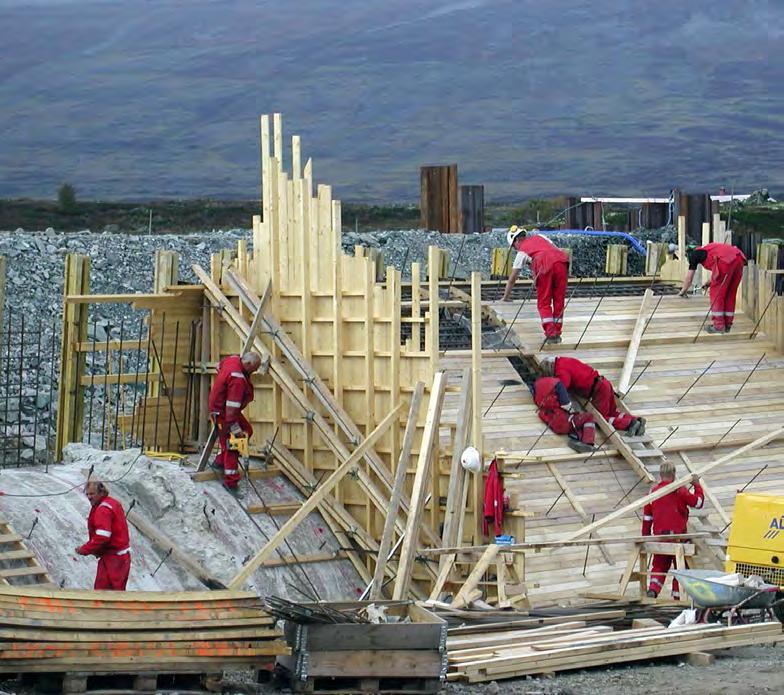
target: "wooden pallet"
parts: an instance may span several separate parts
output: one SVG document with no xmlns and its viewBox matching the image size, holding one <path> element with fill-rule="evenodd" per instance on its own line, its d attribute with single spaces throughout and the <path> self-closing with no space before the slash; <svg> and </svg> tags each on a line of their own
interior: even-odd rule
<svg viewBox="0 0 784 695">
<path fill-rule="evenodd" d="M 24 538 L 15 531 L 8 521 L 0 519 L 0 584 L 17 586 L 24 585 L 33 585 L 46 588 L 51 588 L 55 586 L 46 568 L 40 564 L 35 554 L 24 544 Z"/>
<path fill-rule="evenodd" d="M 191 672 L 187 673 L 155 672 L 151 671 L 140 673 L 82 672 L 77 671 L 58 674 L 30 674 L 21 679 L 24 685 L 33 686 L 38 693 L 59 693 L 63 695 L 120 695 L 124 694 L 145 695 L 153 695 L 159 693 L 180 693 L 178 694 L 221 692 L 222 672 Z"/>
<path fill-rule="evenodd" d="M 313 695 L 334 695 L 338 693 L 387 693 L 421 695 L 438 692 L 442 686 L 442 681 L 437 678 L 347 678 L 313 677 L 304 681 L 293 679 L 291 683 L 291 690 L 296 693 L 309 693 Z"/>
</svg>

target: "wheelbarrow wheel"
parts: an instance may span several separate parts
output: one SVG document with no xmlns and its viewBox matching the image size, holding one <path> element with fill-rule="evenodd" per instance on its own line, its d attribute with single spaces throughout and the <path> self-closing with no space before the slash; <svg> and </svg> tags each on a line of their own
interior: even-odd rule
<svg viewBox="0 0 784 695">
<path fill-rule="evenodd" d="M 773 611 L 775 616 L 780 622 L 784 623 L 784 592 L 777 592 L 777 602 L 773 606 Z"/>
</svg>

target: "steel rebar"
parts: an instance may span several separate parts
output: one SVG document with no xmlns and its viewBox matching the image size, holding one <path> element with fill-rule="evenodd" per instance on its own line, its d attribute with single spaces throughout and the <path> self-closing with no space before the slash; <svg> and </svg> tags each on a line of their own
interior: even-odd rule
<svg viewBox="0 0 784 695">
<path fill-rule="evenodd" d="M 717 360 L 713 360 L 703 371 L 677 400 L 676 404 L 680 403 L 680 402 L 691 390 L 709 370 Z"/>
<path fill-rule="evenodd" d="M 762 361 L 765 357 L 766 353 L 764 351 L 761 356 L 738 390 L 734 395 L 733 400 L 736 399 L 742 390 L 756 371 Z"/>
</svg>

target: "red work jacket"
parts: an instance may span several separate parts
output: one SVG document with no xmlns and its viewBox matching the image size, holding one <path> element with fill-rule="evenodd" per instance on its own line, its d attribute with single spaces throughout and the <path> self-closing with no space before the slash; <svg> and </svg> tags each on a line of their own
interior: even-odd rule
<svg viewBox="0 0 784 695">
<path fill-rule="evenodd" d="M 483 523 L 483 531 L 485 535 L 489 535 L 489 525 L 492 520 L 493 523 L 495 536 L 501 535 L 502 529 L 504 502 L 504 494 L 502 478 L 498 470 L 497 464 L 494 458 L 489 467 L 485 485 Z"/>
<path fill-rule="evenodd" d="M 569 357 L 557 357 L 554 366 L 554 376 L 561 381 L 567 390 L 572 390 L 581 395 L 588 397 L 591 393 L 596 379 L 599 375 L 599 372 L 589 365 L 577 359 Z"/>
<path fill-rule="evenodd" d="M 561 406 L 556 389 L 560 379 L 552 377 L 539 377 L 534 384 L 534 402 L 539 408 L 547 410 L 558 410 Z"/>
<path fill-rule="evenodd" d="M 565 253 L 556 247 L 550 240 L 539 234 L 527 235 L 524 240 L 515 247 L 518 251 L 531 258 L 531 269 L 534 276 L 538 276 L 542 272 L 548 272 L 558 262 L 568 263 L 568 258 Z"/>
<path fill-rule="evenodd" d="M 100 557 L 107 555 L 122 555 L 129 552 L 129 533 L 124 511 L 120 502 L 106 495 L 96 505 L 92 507 L 88 517 L 88 528 L 89 538 L 88 542 L 80 547 L 78 552 L 83 555 L 93 555 Z"/>
<path fill-rule="evenodd" d="M 740 249 L 732 245 L 714 242 L 697 248 L 707 253 L 707 258 L 702 264 L 706 269 L 713 270 L 717 269 L 722 270 L 729 266 L 738 259 L 745 261 L 746 257 Z"/>
<path fill-rule="evenodd" d="M 243 408 L 254 399 L 254 390 L 249 377 L 243 369 L 240 356 L 235 354 L 223 359 L 220 363 L 217 376 L 209 395 L 208 406 L 211 414 L 221 418 L 228 426 L 237 421 Z"/>
<path fill-rule="evenodd" d="M 689 508 L 702 508 L 704 500 L 704 494 L 700 484 L 693 484 L 694 491 L 690 492 L 685 486 L 681 487 L 658 499 L 645 505 L 643 509 L 642 535 L 651 535 L 651 529 L 654 535 L 686 533 L 689 514 Z M 670 482 L 661 482 L 653 487 L 651 492 L 655 492 Z"/>
</svg>

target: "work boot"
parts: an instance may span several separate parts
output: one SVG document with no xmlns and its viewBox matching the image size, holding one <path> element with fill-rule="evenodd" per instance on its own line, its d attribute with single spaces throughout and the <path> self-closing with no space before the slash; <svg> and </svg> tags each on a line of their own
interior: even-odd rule
<svg viewBox="0 0 784 695">
<path fill-rule="evenodd" d="M 562 342 L 562 338 L 560 335 L 556 335 L 558 336 L 555 336 L 553 342 L 557 344 L 563 343 Z"/>
<path fill-rule="evenodd" d="M 721 328 L 717 328 L 711 325 L 711 326 L 706 327 L 705 332 L 709 334 L 722 334 L 726 331 L 725 330 Z"/>
<path fill-rule="evenodd" d="M 730 333 L 731 330 L 731 326 L 725 326 L 724 331 L 724 333 Z"/>
<path fill-rule="evenodd" d="M 646 594 L 647 597 L 650 598 L 654 599 L 658 597 L 657 596 L 656 592 L 651 589 L 649 589 Z"/>
<path fill-rule="evenodd" d="M 641 436 L 645 434 L 646 426 L 646 419 L 643 417 L 637 417 L 637 427 L 636 436 Z"/>
<path fill-rule="evenodd" d="M 544 340 L 544 344 L 555 344 L 559 341 L 558 340 L 557 336 L 546 336 Z"/>
<path fill-rule="evenodd" d="M 225 483 L 222 483 L 223 488 L 235 497 L 239 497 L 240 493 L 239 486 L 235 485 L 236 486 L 231 486 Z"/>
<path fill-rule="evenodd" d="M 224 468 L 222 464 L 216 461 L 212 461 L 209 465 L 212 470 L 218 471 L 222 473 Z"/>
<path fill-rule="evenodd" d="M 622 434 L 629 437 L 633 437 L 637 436 L 638 432 L 639 424 L 639 418 L 634 418 L 625 432 L 622 432 Z"/>
<path fill-rule="evenodd" d="M 569 447 L 573 450 L 580 453 L 589 453 L 594 451 L 594 447 L 579 440 L 570 436 L 567 442 Z"/>
</svg>

